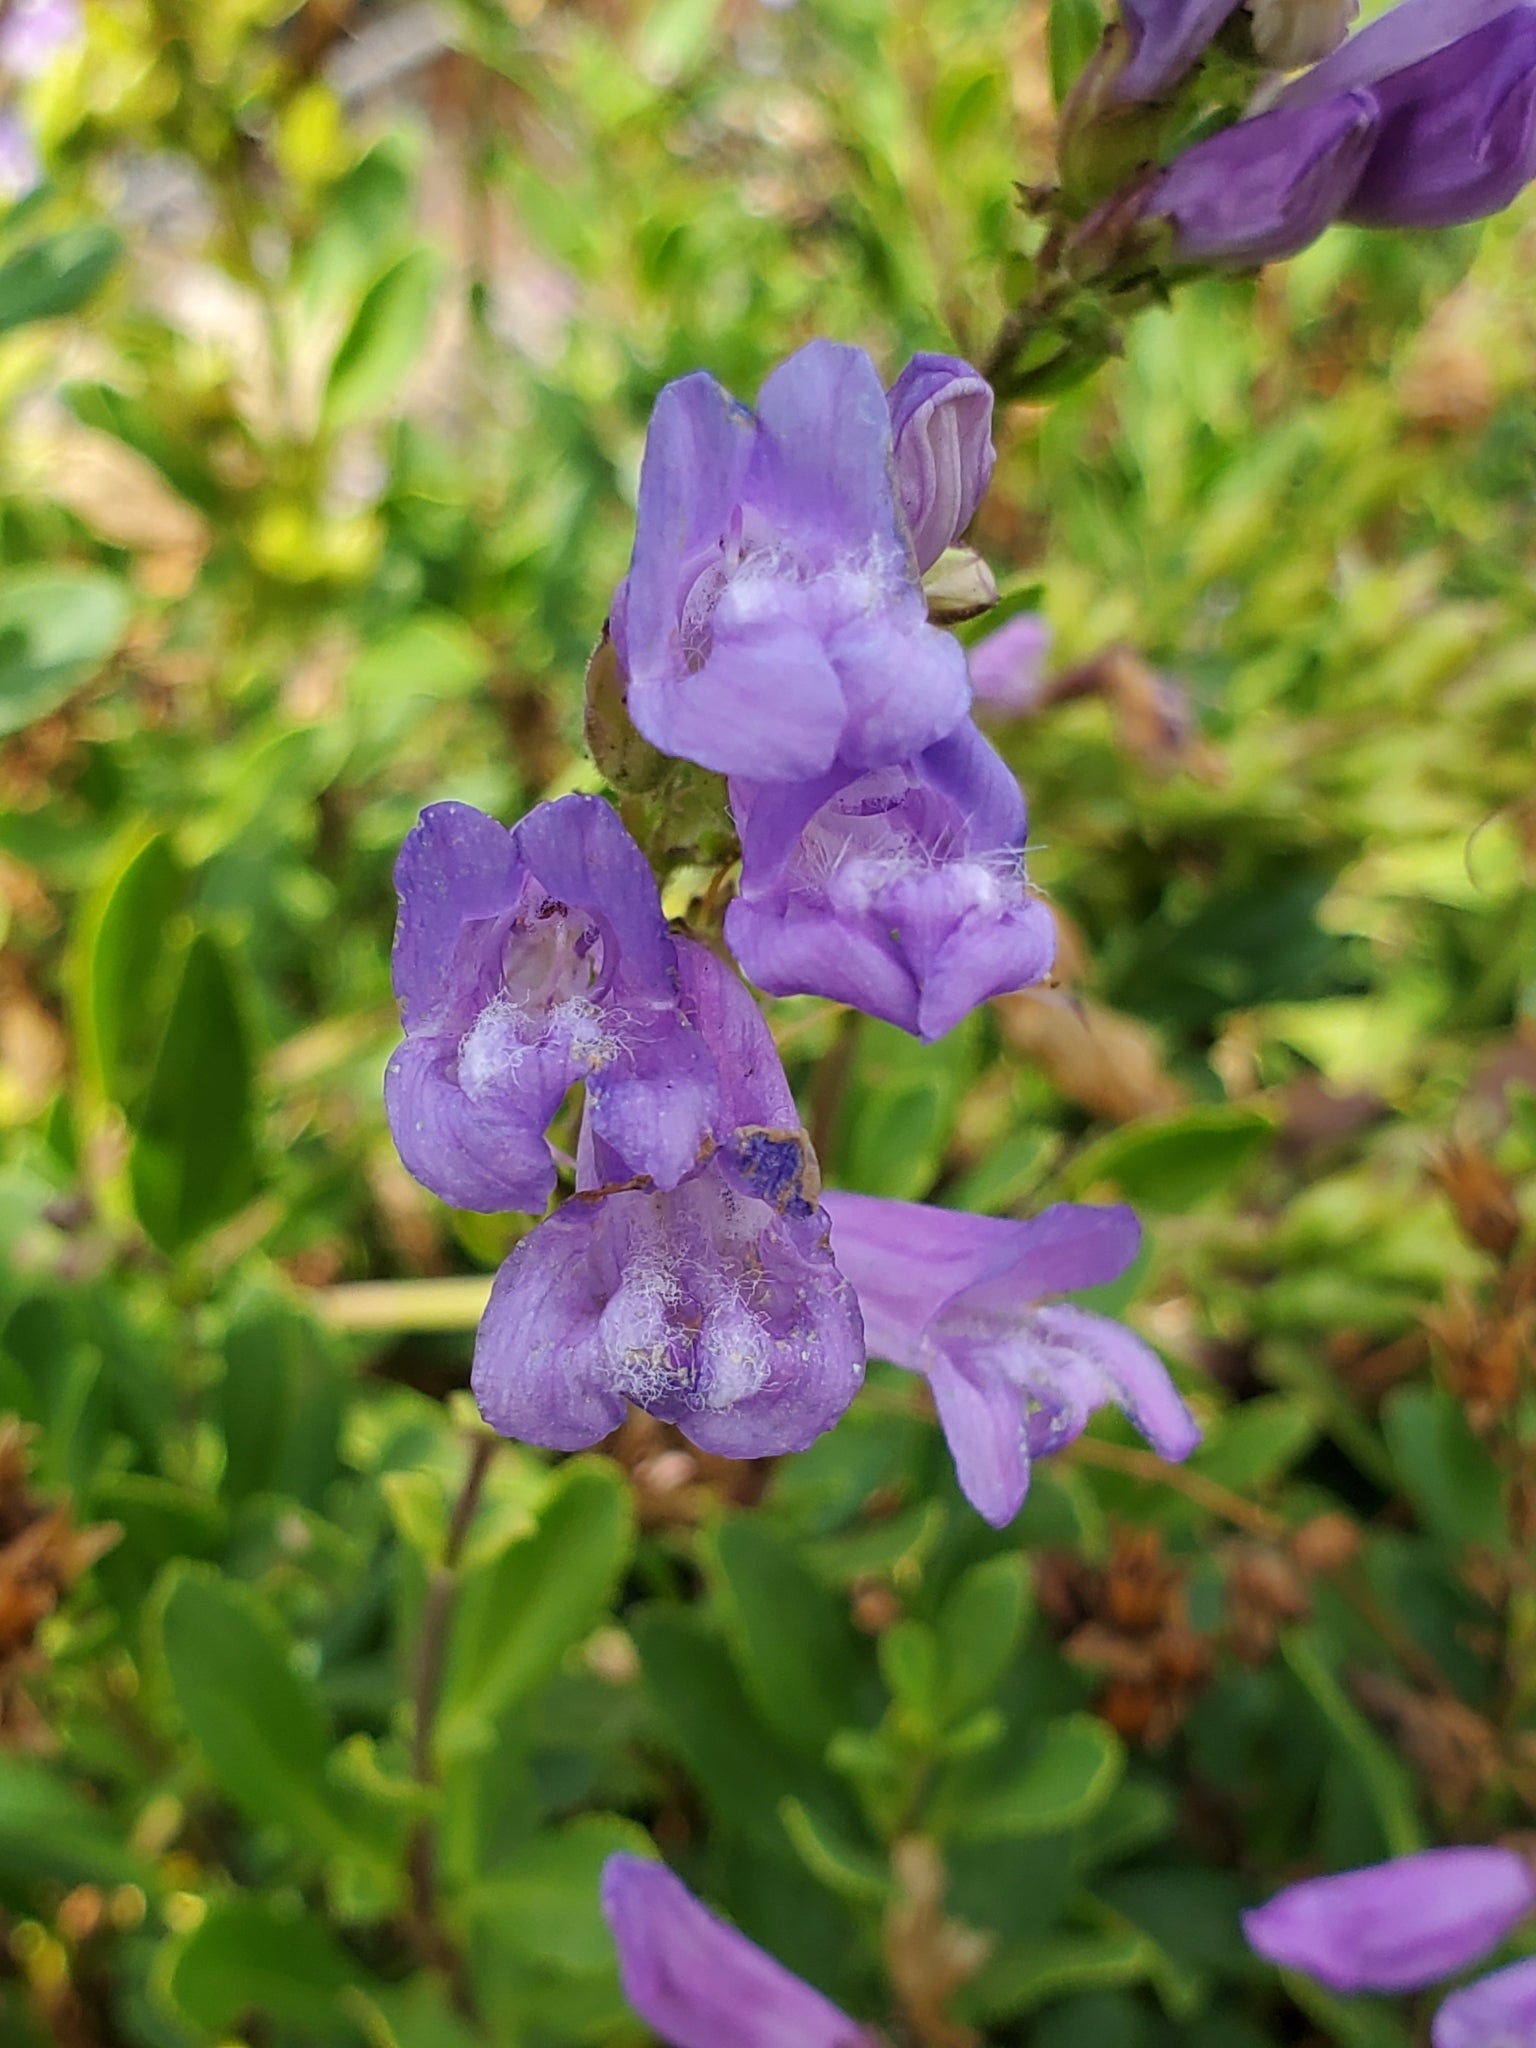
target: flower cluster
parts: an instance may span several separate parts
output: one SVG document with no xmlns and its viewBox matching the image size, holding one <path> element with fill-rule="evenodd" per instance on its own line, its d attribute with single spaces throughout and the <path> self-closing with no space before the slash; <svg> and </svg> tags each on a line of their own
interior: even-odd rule
<svg viewBox="0 0 1536 2048">
<path fill-rule="evenodd" d="M 1255 0 L 1249 27 L 1260 59 L 1283 70 L 1312 65 L 1276 92 L 1262 95 L 1248 117 L 1184 151 L 1152 181 L 1141 204 L 1144 218 L 1171 222 L 1175 263 L 1242 268 L 1294 254 L 1337 219 L 1373 227 L 1435 228 L 1482 218 L 1504 208 L 1536 173 L 1536 7 L 1499 0 L 1405 0 L 1337 48 L 1349 15 L 1338 5 L 1269 10 Z M 1156 6 L 1137 0 L 1126 12 L 1133 53 L 1117 82 L 1122 97 L 1154 99 L 1172 92 L 1234 9 L 1222 0 L 1184 0 Z"/>
<path fill-rule="evenodd" d="M 861 1382 L 867 1349 L 928 1377 L 967 1497 L 998 1526 L 1019 1511 L 1033 1458 L 1062 1447 L 1106 1401 L 1120 1405 L 1167 1456 L 1187 1455 L 1196 1431 L 1157 1357 L 1120 1325 L 1047 1299 L 1115 1276 L 1134 1255 L 1138 1230 L 1128 1210 L 1059 1207 L 1028 1223 L 820 1191 L 818 1169 L 762 1012 L 731 966 L 701 941 L 670 930 L 650 865 L 613 807 L 594 795 L 542 803 L 511 829 L 462 803 L 432 805 L 401 850 L 394 976 L 406 1036 L 386 1074 L 387 1111 L 402 1160 L 441 1199 L 467 1209 L 543 1211 L 560 1179 L 548 1132 L 574 1086 L 583 1089 L 572 1194 L 516 1244 L 496 1278 L 476 1343 L 473 1384 L 483 1414 L 499 1432 L 567 1451 L 597 1443 L 637 1404 L 715 1454 L 747 1458 L 800 1450 L 839 1419 Z M 770 994 L 820 994 L 934 1039 L 989 997 L 1036 983 L 1051 965 L 1055 924 L 1024 878 L 1025 806 L 1014 776 L 974 722 L 964 648 L 930 617 L 924 584 L 973 519 L 993 469 L 990 387 L 957 358 L 917 356 L 887 393 L 864 352 L 817 341 L 773 372 L 753 413 L 701 374 L 662 391 L 646 444 L 632 562 L 609 623 L 629 718 L 653 748 L 724 775 L 742 852 L 738 892 L 724 918 L 724 940 L 746 974 Z"/>
<path fill-rule="evenodd" d="M 1248 1943 L 1268 1960 L 1312 1976 L 1341 1994 L 1415 1992 L 1484 1960 L 1536 1907 L 1536 1873 L 1522 1855 L 1502 1848 L 1454 1847 L 1428 1850 L 1383 1864 L 1298 1883 L 1243 1918 Z M 1536 2039 L 1536 1957 L 1505 1967 L 1452 1993 L 1440 2006 L 1432 2028 L 1432 2048 L 1513 2048 Z"/>
</svg>

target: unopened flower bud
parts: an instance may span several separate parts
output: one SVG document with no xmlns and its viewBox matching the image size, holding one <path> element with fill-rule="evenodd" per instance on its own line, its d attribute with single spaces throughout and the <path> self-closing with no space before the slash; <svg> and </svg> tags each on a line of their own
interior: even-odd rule
<svg viewBox="0 0 1536 2048">
<path fill-rule="evenodd" d="M 988 487 L 996 457 L 991 435 L 993 396 L 989 383 L 970 365 L 955 357 L 920 353 L 907 365 L 888 394 L 898 497 L 910 529 L 920 571 L 928 571 L 968 528 Z"/>
<path fill-rule="evenodd" d="M 923 576 L 923 587 L 930 623 L 953 625 L 983 615 L 999 602 L 999 591 L 991 568 L 975 550 L 964 547 L 949 547 Z"/>
<path fill-rule="evenodd" d="M 1289 71 L 1320 62 L 1338 48 L 1358 12 L 1358 0 L 1249 0 L 1252 38 L 1257 55 L 1273 69 Z"/>
</svg>

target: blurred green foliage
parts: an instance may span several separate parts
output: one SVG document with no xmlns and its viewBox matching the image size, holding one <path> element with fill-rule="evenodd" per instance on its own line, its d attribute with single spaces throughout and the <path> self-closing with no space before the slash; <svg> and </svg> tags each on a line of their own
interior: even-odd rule
<svg viewBox="0 0 1536 2048">
<path fill-rule="evenodd" d="M 0 2037 L 17 2048 L 535 2048 L 634 2041 L 595 1898 L 604 1856 L 656 1844 L 763 1943 L 859 2013 L 946 2048 L 934 1998 L 989 2042 L 1047 2048 L 1408 2047 L 1410 2018 L 1277 1982 L 1242 1947 L 1237 1907 L 1299 1871 L 1532 1823 L 1536 1690 L 1530 1329 L 1536 1140 L 1534 212 L 1413 242 L 1337 231 L 1281 274 L 1198 286 L 1136 322 L 1122 360 L 1048 409 L 1014 407 L 979 539 L 1014 596 L 1038 590 L 1079 690 L 999 736 L 1031 796 L 1035 876 L 1068 923 L 1070 997 L 1014 999 L 929 1050 L 806 1001 L 771 1011 L 836 1183 L 1005 1211 L 1119 1191 L 1147 1214 L 1151 1252 L 1115 1299 L 1167 1354 L 1208 1429 L 1185 1475 L 1159 1469 L 1113 1420 L 1043 1471 L 1015 1528 L 995 1535 L 964 1506 L 915 1383 L 881 1369 L 839 1430 L 777 1471 L 721 1467 L 638 1422 L 607 1452 L 557 1463 L 479 1435 L 461 1313 L 367 1311 L 333 1284 L 488 1274 L 519 1222 L 448 1214 L 404 1178 L 382 1123 L 393 852 L 423 801 L 455 795 L 505 816 L 596 777 L 578 751 L 581 673 L 626 557 L 644 421 L 662 382 L 703 364 L 743 394 L 811 333 L 862 341 L 892 373 L 914 346 L 983 351 L 1022 249 L 1013 185 L 1037 176 L 1085 20 L 997 1 L 485 0 L 392 12 L 328 0 L 87 0 L 85 40 L 28 93 L 50 181 L 0 218 L 0 1406 L 35 1432 L 0 1455 Z M 1183 685 L 1192 729 L 1152 716 L 1143 660 Z M 88 1556 L 44 1506 L 120 1534 L 71 1593 Z M 834 1048 L 842 1090 L 816 1095 L 817 1059 Z"/>
</svg>

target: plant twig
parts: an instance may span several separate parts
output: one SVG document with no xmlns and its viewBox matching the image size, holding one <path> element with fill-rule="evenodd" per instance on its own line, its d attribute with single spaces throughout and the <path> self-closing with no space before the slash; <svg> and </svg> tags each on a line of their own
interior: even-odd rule
<svg viewBox="0 0 1536 2048">
<path fill-rule="evenodd" d="M 312 1290 L 309 1299 L 321 1319 L 334 1329 L 349 1334 L 396 1334 L 470 1331 L 476 1328 L 485 1309 L 492 1282 L 488 1275 L 448 1278 L 350 1283 Z"/>
<path fill-rule="evenodd" d="M 413 1775 L 424 1787 L 437 1784 L 434 1744 L 459 1562 L 499 1440 L 488 1432 L 475 1434 L 466 1473 L 451 1515 L 441 1563 L 433 1570 L 428 1585 L 417 1652 L 414 1685 Z M 418 1947 L 425 1960 L 445 1973 L 457 2008 L 473 2018 L 473 2008 L 463 1958 L 441 1922 L 437 1890 L 436 1831 L 432 1821 L 424 1816 L 414 1827 L 408 1851 L 412 1919 Z"/>
</svg>

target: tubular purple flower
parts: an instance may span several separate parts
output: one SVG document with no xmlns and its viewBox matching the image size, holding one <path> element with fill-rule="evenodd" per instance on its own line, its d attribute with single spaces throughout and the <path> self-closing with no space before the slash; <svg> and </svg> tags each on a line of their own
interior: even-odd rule
<svg viewBox="0 0 1536 2048">
<path fill-rule="evenodd" d="M 477 1338 L 471 1383 L 483 1416 L 500 1433 L 565 1451 L 588 1447 L 622 1423 L 628 1401 L 675 1425 L 703 1450 L 743 1459 L 801 1450 L 842 1416 L 862 1381 L 865 1352 L 857 1300 L 832 1259 L 813 1159 L 766 1025 L 747 991 L 723 963 L 685 939 L 677 947 L 684 1005 L 718 1064 L 722 1090 L 716 1148 L 703 1166 L 670 1191 L 629 1185 L 590 1113 L 580 1147 L 577 1196 L 522 1240 L 499 1271 Z"/>
<path fill-rule="evenodd" d="M 888 393 L 898 497 L 913 540 L 919 571 L 927 571 L 968 528 L 988 488 L 997 455 L 991 437 L 993 392 L 981 374 L 961 359 L 937 354 L 919 354 L 908 364 Z"/>
<path fill-rule="evenodd" d="M 81 33 L 83 25 L 78 0 L 12 0 L 0 17 L 0 68 L 17 78 L 31 78 L 41 73 L 61 50 Z"/>
<path fill-rule="evenodd" d="M 1411 1991 L 1428 1986 L 1486 1956 L 1536 1904 L 1536 1877 L 1522 1856 L 1501 1848 L 1454 1847 L 1433 1849 L 1380 1864 L 1298 1883 L 1242 1917 L 1247 1943 L 1272 1963 L 1306 1973 L 1340 1993 Z"/>
<path fill-rule="evenodd" d="M 621 1979 L 628 2003 L 669 2048 L 874 2048 L 872 2037 L 818 1992 L 709 1910 L 663 1865 L 621 1853 L 609 1857 L 602 1874 L 601 1903 L 618 1951 Z"/>
<path fill-rule="evenodd" d="M 1536 1956 L 1512 1965 L 1453 1993 L 1439 2008 L 1432 2026 L 1432 2048 L 1519 2048 L 1536 2040 Z"/>
<path fill-rule="evenodd" d="M 1368 162 L 1378 132 L 1379 108 L 1371 92 L 1360 90 L 1342 93 L 1316 105 L 1279 107 L 1217 133 L 1179 155 L 1148 191 L 1146 215 L 1170 219 L 1175 231 L 1173 262 L 1220 268 L 1247 268 L 1295 254 L 1311 242 L 1346 208 Z"/>
<path fill-rule="evenodd" d="M 970 648 L 968 657 L 976 716 L 1003 719 L 1027 716 L 1038 707 L 1052 637 L 1049 625 L 1038 614 L 1019 613 Z"/>
<path fill-rule="evenodd" d="M 1122 0 L 1121 10 L 1131 53 L 1114 83 L 1112 98 L 1121 103 L 1157 101 L 1167 96 L 1200 59 L 1207 47 L 1239 5 L 1241 0 Z"/>
<path fill-rule="evenodd" d="M 591 1123 L 629 1172 L 671 1189 L 697 1164 L 718 1106 L 718 1081 L 708 1049 L 680 1007 L 677 959 L 649 867 L 612 809 L 596 796 L 574 795 L 538 807 L 510 830 L 466 804 L 431 805 L 404 844 L 395 873 L 400 905 L 392 968 L 407 1038 L 388 1064 L 384 1098 L 395 1142 L 410 1172 L 445 1200 L 472 1210 L 542 1209 L 555 1183 L 555 1167 L 543 1131 L 574 1080 L 586 1081 Z"/>
<path fill-rule="evenodd" d="M 859 1296 L 870 1354 L 927 1376 L 964 1495 L 997 1528 L 1013 1520 L 1028 1491 L 1032 1461 L 1075 1440 L 1098 1407 L 1120 1407 L 1163 1458 L 1182 1460 L 1198 1444 L 1199 1431 L 1157 1355 L 1121 1323 L 1046 1298 L 1110 1281 L 1126 1269 L 1139 1248 L 1140 1228 L 1128 1207 L 1058 1204 L 1029 1221 L 1012 1221 L 844 1192 L 830 1192 L 823 1198 L 832 1221 L 835 1256 Z"/>
<path fill-rule="evenodd" d="M 963 652 L 952 636 L 929 625 L 910 531 L 896 497 L 891 417 L 874 366 L 864 351 L 821 341 L 807 345 L 767 378 L 754 415 L 702 372 L 665 387 L 653 413 L 641 475 L 635 545 L 629 574 L 614 601 L 612 629 L 636 728 L 660 750 L 725 773 L 769 781 L 802 781 L 841 765 L 862 770 L 905 759 L 955 729 L 970 704 Z"/>
<path fill-rule="evenodd" d="M 743 849 L 740 894 L 726 912 L 726 939 L 749 978 L 774 994 L 816 993 L 840 1000 L 929 1040 L 942 1036 L 987 997 L 1032 984 L 1050 970 L 1056 931 L 1047 907 L 1027 892 L 1024 873 L 1025 808 L 1016 779 L 968 720 L 953 734 L 908 763 L 859 775 L 834 774 L 800 785 L 731 784 L 731 797 Z"/>
</svg>

